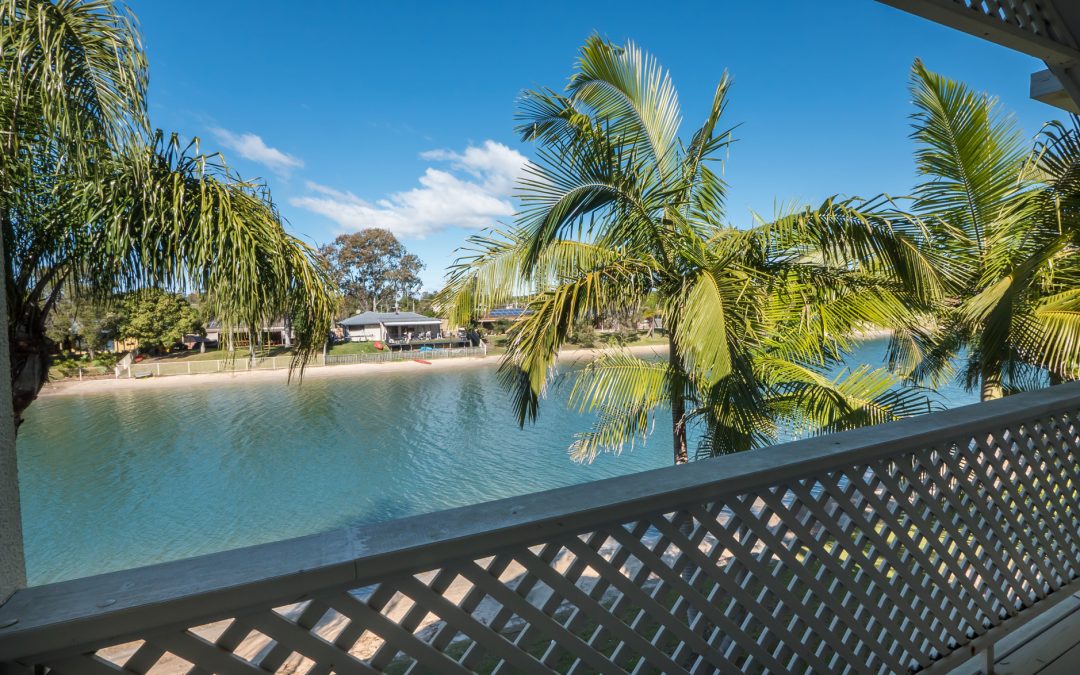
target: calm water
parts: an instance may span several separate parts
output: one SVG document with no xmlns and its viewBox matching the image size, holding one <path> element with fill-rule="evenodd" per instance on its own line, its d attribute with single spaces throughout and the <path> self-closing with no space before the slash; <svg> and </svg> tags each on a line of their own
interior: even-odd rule
<svg viewBox="0 0 1080 675">
<path fill-rule="evenodd" d="M 565 453 L 574 433 L 588 427 L 590 418 L 565 409 L 565 388 L 555 391 L 541 410 L 539 424 L 519 430 L 492 366 L 425 372 L 309 379 L 301 387 L 228 381 L 195 387 L 45 398 L 33 404 L 19 435 L 18 451 L 29 583 L 39 584 L 307 534 L 355 523 L 381 521 L 670 465 L 671 440 L 662 426 L 647 443 L 619 456 L 603 455 L 590 465 L 576 464 Z M 885 343 L 870 341 L 854 361 L 879 364 Z M 974 400 L 956 389 L 941 392 L 945 403 L 956 405 Z"/>
</svg>

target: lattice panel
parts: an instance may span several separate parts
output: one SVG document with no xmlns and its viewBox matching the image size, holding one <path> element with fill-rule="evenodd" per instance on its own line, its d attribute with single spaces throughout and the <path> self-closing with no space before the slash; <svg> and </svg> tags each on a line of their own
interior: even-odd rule
<svg viewBox="0 0 1080 675">
<path fill-rule="evenodd" d="M 63 674 L 164 673 L 529 673 L 900 672 L 925 668 L 1077 578 L 1080 568 L 1080 461 L 1075 417 L 1064 414 L 873 461 L 835 467 L 821 474 L 616 522 L 597 529 L 494 555 L 450 561 L 426 573 L 389 578 L 364 588 L 314 594 L 313 599 L 286 607 L 268 607 L 224 621 L 98 650 L 93 654 L 44 661 Z"/>
<path fill-rule="evenodd" d="M 956 5 L 985 15 L 1034 34 L 1048 38 L 1064 45 L 1070 45 L 1071 41 L 1060 30 L 1053 19 L 1040 4 L 1031 0 L 952 0 Z"/>
</svg>

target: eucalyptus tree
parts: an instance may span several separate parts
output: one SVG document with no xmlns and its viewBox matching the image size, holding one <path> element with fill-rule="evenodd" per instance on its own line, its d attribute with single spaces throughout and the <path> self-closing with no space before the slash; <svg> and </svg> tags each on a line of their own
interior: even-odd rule
<svg viewBox="0 0 1080 675">
<path fill-rule="evenodd" d="M 328 264 L 330 274 L 339 290 L 345 316 L 364 311 L 391 310 L 397 303 L 413 299 L 422 285 L 419 276 L 425 266 L 418 256 L 409 252 L 390 230 L 379 228 L 366 228 L 359 231 L 340 235 L 332 242 L 321 247 L 320 252 Z"/>
<path fill-rule="evenodd" d="M 454 265 L 439 298 L 452 323 L 464 323 L 484 309 L 497 306 L 522 293 L 529 293 L 531 313 L 512 327 L 500 374 L 512 391 L 520 424 L 536 417 L 540 399 L 552 379 L 558 351 L 578 322 L 632 311 L 650 298 L 659 299 L 670 341 L 667 360 L 640 358 L 624 351 L 607 352 L 575 372 L 571 404 L 597 412 L 595 427 L 578 437 L 571 452 L 586 460 L 603 450 L 617 450 L 646 437 L 658 414 L 669 409 L 675 462 L 686 462 L 693 438 L 701 455 L 735 452 L 769 443 L 792 424 L 807 432 L 852 427 L 925 411 L 927 399 L 913 390 L 896 388 L 897 379 L 883 369 L 860 368 L 830 375 L 855 344 L 855 335 L 874 326 L 901 327 L 940 292 L 935 265 L 923 252 L 921 223 L 898 215 L 887 200 L 828 200 L 817 209 L 798 209 L 742 230 L 723 225 L 726 186 L 716 166 L 732 137 L 720 124 L 730 83 L 724 75 L 701 124 L 685 143 L 679 136 L 681 117 L 676 91 L 667 72 L 635 45 L 616 46 L 593 36 L 586 42 L 566 91 L 534 90 L 523 95 L 519 129 L 524 140 L 537 143 L 537 157 L 519 186 L 523 209 L 514 227 L 473 236 Z"/>
<path fill-rule="evenodd" d="M 196 144 L 183 145 L 176 136 L 152 131 L 146 105 L 147 63 L 133 17 L 111 0 L 0 0 L 0 199 L 15 417 L 17 423 L 45 381 L 50 343 L 44 330 L 60 296 L 99 301 L 142 286 L 205 292 L 219 317 L 228 325 L 257 325 L 262 318 L 300 315 L 307 329 L 297 336 L 297 366 L 322 346 L 333 314 L 333 293 L 311 249 L 286 232 L 264 186 L 240 180 L 218 157 L 200 154 Z"/>
<path fill-rule="evenodd" d="M 1080 132 L 1055 122 L 1045 128 L 1032 148 L 1022 136 L 1014 120 L 995 99 L 935 73 L 916 60 L 912 72 L 911 89 L 916 110 L 913 116 L 916 167 L 924 179 L 915 191 L 914 211 L 930 228 L 929 245 L 941 263 L 948 297 L 938 305 L 934 322 L 897 333 L 893 355 L 896 365 L 911 370 L 914 379 L 935 382 L 955 374 L 970 389 L 978 389 L 984 400 L 1041 384 L 1049 373 L 1051 380 L 1080 378 L 1080 180 Z"/>
</svg>

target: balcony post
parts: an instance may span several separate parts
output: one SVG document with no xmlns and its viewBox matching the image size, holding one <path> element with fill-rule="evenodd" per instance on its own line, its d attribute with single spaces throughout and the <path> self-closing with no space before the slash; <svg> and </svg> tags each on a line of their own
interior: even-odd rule
<svg viewBox="0 0 1080 675">
<path fill-rule="evenodd" d="M 4 318 L 4 329 L 0 331 L 0 604 L 6 602 L 13 592 L 26 586 L 26 577 L 20 503 L 11 381 L 10 342 L 8 313 L 6 303 L 6 292 L 0 292 L 0 317 Z M 3 232 L 0 230 L 0 283 L 6 284 L 7 275 L 4 265 Z"/>
</svg>

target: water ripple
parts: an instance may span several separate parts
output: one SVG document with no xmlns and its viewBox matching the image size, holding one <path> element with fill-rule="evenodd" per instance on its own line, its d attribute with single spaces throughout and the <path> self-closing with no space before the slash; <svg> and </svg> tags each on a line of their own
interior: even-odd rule
<svg viewBox="0 0 1080 675">
<path fill-rule="evenodd" d="M 39 584 L 312 533 L 349 524 L 381 521 L 665 466 L 671 461 L 670 436 L 662 432 L 623 456 L 601 456 L 591 465 L 574 464 L 565 451 L 575 432 L 588 428 L 590 419 L 565 409 L 565 388 L 554 391 L 535 426 L 519 429 L 492 367 L 308 380 L 300 387 L 227 380 L 171 390 L 158 389 L 42 399 L 32 406 L 17 441 L 28 571 L 31 583 Z M 881 346 L 867 360 L 880 359 Z"/>
</svg>

